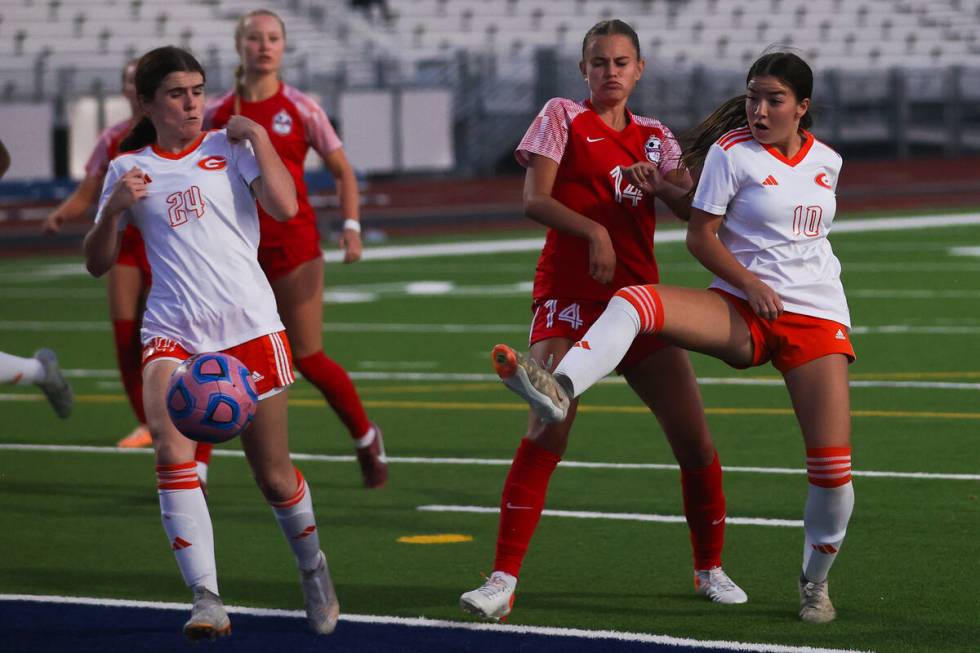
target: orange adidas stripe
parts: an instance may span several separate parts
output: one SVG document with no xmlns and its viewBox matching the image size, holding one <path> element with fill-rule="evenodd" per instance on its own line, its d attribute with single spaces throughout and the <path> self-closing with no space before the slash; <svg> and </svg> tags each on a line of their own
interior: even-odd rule
<svg viewBox="0 0 980 653">
<path fill-rule="evenodd" d="M 299 469 L 294 467 L 296 475 L 297 485 L 298 486 L 296 492 L 289 498 L 281 502 L 270 502 L 270 505 L 277 508 L 288 508 L 300 502 L 305 497 L 306 491 L 306 485 L 305 480 Z"/>
<path fill-rule="evenodd" d="M 751 133 L 750 127 L 746 126 L 746 127 L 735 129 L 728 132 L 720 138 L 717 142 L 718 144 L 723 146 L 727 142 L 735 138 L 746 135 Z"/>
</svg>

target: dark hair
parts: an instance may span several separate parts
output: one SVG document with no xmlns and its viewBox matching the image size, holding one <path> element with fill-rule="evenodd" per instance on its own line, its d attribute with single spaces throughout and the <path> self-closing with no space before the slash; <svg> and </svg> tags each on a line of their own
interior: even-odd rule
<svg viewBox="0 0 980 653">
<path fill-rule="evenodd" d="M 201 74 L 202 80 L 206 78 L 204 70 L 198 61 L 188 51 L 172 46 L 166 46 L 152 50 L 141 57 L 137 64 L 135 83 L 138 97 L 144 102 L 152 101 L 158 88 L 169 74 L 176 72 L 196 72 Z M 156 141 L 156 131 L 148 117 L 144 116 L 119 145 L 119 152 L 138 150 Z"/>
<path fill-rule="evenodd" d="M 742 94 L 728 100 L 706 118 L 697 126 L 683 134 L 680 139 L 683 150 L 683 163 L 690 170 L 697 171 L 701 169 L 710 146 L 727 132 L 748 125 L 748 119 L 745 111 L 746 95 Z M 811 98 L 813 86 L 813 72 L 804 60 L 794 53 L 781 51 L 767 53 L 755 61 L 749 70 L 746 79 L 746 85 L 755 77 L 772 76 L 788 86 L 796 97 L 797 102 Z M 800 128 L 809 129 L 813 123 L 811 113 L 807 112 L 800 118 Z"/>
<path fill-rule="evenodd" d="M 610 19 L 601 21 L 588 30 L 583 40 L 582 51 L 582 59 L 585 60 L 585 53 L 590 40 L 599 36 L 618 35 L 623 35 L 629 37 L 636 51 L 638 60 L 640 57 L 640 47 L 638 35 L 632 27 L 627 23 L 618 19 Z"/>
</svg>

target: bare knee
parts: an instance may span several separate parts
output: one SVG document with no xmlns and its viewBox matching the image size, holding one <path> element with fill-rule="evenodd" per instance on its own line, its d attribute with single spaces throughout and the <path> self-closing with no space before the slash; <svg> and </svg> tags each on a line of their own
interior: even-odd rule
<svg viewBox="0 0 980 653">
<path fill-rule="evenodd" d="M 287 500 L 295 494 L 297 489 L 297 478 L 293 467 L 289 466 L 281 469 L 261 468 L 253 470 L 253 475 L 259 489 L 267 501 L 271 503 L 279 503 Z"/>
</svg>

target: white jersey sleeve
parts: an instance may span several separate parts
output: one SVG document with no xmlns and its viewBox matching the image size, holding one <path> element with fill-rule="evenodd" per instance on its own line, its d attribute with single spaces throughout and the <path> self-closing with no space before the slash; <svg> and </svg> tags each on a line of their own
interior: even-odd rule
<svg viewBox="0 0 980 653">
<path fill-rule="evenodd" d="M 104 207 L 112 193 L 119 178 L 125 174 L 125 170 L 121 170 L 120 161 L 121 160 L 117 159 L 110 162 L 104 179 L 97 210 L 95 217 L 96 224 L 102 220 Z M 121 232 L 129 222 L 129 211 L 123 211 L 119 221 L 118 228 Z"/>
<path fill-rule="evenodd" d="M 728 206 L 739 190 L 738 178 L 732 161 L 719 144 L 713 144 L 707 154 L 692 204 L 693 207 L 714 215 L 724 215 L 727 211 Z"/>
<path fill-rule="evenodd" d="M 251 143 L 247 141 L 242 141 L 231 145 L 231 151 L 235 170 L 247 186 L 251 187 L 252 182 L 262 175 L 252 147 Z"/>
</svg>

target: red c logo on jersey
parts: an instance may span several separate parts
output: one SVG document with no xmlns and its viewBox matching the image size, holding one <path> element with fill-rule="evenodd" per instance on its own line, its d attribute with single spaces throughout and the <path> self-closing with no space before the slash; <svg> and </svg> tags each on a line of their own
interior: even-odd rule
<svg viewBox="0 0 980 653">
<path fill-rule="evenodd" d="M 815 178 L 815 183 L 820 186 L 832 190 L 832 186 L 827 178 L 826 173 L 820 172 Z"/>
<path fill-rule="evenodd" d="M 224 169 L 227 165 L 227 161 L 225 157 L 221 156 L 210 156 L 202 159 L 198 162 L 198 166 L 206 170 L 216 171 Z"/>
</svg>

